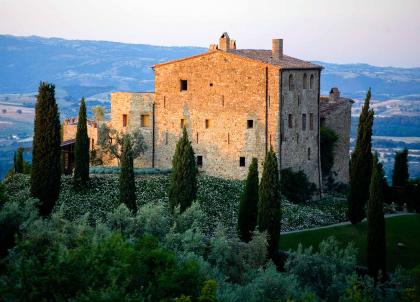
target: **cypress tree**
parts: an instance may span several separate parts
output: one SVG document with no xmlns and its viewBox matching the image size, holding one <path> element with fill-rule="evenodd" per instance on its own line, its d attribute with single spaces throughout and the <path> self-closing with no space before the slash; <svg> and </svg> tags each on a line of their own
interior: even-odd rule
<svg viewBox="0 0 420 302">
<path fill-rule="evenodd" d="M 258 202 L 258 191 L 259 187 L 258 170 L 258 162 L 256 158 L 253 158 L 251 163 L 246 181 L 244 190 L 241 197 L 239 210 L 238 223 L 239 236 L 243 241 L 247 242 L 251 240 L 252 234 L 257 224 Z"/>
<path fill-rule="evenodd" d="M 386 271 L 386 250 L 385 227 L 383 205 L 385 196 L 384 193 L 384 185 L 385 183 L 384 174 L 381 163 L 380 164 L 376 155 L 373 159 L 373 164 L 370 188 L 370 195 L 368 203 L 368 218 L 367 251 L 368 269 L 369 273 L 373 278 L 377 278 L 379 271 L 381 271 L 382 276 L 385 277 Z"/>
<path fill-rule="evenodd" d="M 369 87 L 359 120 L 357 139 L 355 149 L 351 156 L 350 171 L 350 189 L 348 199 L 349 206 L 348 215 L 349 220 L 354 224 L 359 223 L 365 216 L 364 208 L 369 198 L 369 187 L 371 175 L 372 165 L 371 140 L 374 115 L 374 111 L 369 109 L 371 96 L 371 91 Z"/>
<path fill-rule="evenodd" d="M 123 143 L 121 159 L 121 170 L 119 180 L 119 197 L 120 203 L 124 203 L 133 213 L 137 212 L 136 197 L 135 188 L 135 180 L 133 164 L 133 153 L 132 149 L 131 142 L 129 135 L 124 135 L 123 139 Z"/>
<path fill-rule="evenodd" d="M 18 173 L 23 173 L 24 164 L 23 155 L 23 149 L 22 147 L 18 147 L 16 154 L 15 168 L 15 172 Z"/>
<path fill-rule="evenodd" d="M 392 178 L 393 186 L 406 186 L 408 183 L 409 176 L 408 169 L 408 150 L 406 147 L 404 150 L 396 152 L 395 157 L 394 168 Z"/>
<path fill-rule="evenodd" d="M 40 214 L 47 217 L 51 212 L 59 195 L 61 176 L 60 153 L 60 125 L 58 109 L 55 98 L 55 86 L 47 83 L 41 82 L 39 88 L 35 110 L 34 133 L 33 144 L 31 179 L 31 194 L 40 200 Z"/>
<path fill-rule="evenodd" d="M 89 179 L 89 140 L 87 132 L 87 126 L 86 107 L 84 98 L 82 98 L 80 105 L 78 120 L 74 155 L 75 157 L 75 167 L 73 179 L 74 185 L 77 188 L 85 188 Z"/>
<path fill-rule="evenodd" d="M 186 128 L 184 127 L 182 136 L 177 143 L 175 153 L 172 162 L 172 169 L 169 193 L 169 199 L 172 211 L 176 206 L 180 206 L 181 212 L 185 211 L 192 203 L 196 196 L 197 190 L 197 174 L 198 172 L 193 149 L 190 141 L 189 141 Z"/>
<path fill-rule="evenodd" d="M 276 156 L 271 147 L 270 150 L 266 155 L 263 167 L 263 171 L 259 189 L 258 216 L 257 220 L 259 229 L 261 231 L 267 231 L 269 237 L 268 242 L 269 245 L 268 250 L 270 258 L 276 262 L 278 258 L 278 252 L 280 235 L 281 219 L 281 203 L 280 186 L 278 166 Z"/>
</svg>

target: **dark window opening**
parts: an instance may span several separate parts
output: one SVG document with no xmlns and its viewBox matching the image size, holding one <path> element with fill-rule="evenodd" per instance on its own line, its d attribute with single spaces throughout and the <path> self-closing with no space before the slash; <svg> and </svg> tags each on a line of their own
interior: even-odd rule
<svg viewBox="0 0 420 302">
<path fill-rule="evenodd" d="M 225 105 L 224 96 L 223 94 L 222 96 L 222 106 L 224 106 Z"/>
<path fill-rule="evenodd" d="M 245 167 L 245 157 L 240 157 L 239 164 L 240 167 Z"/>
<path fill-rule="evenodd" d="M 164 96 L 163 105 L 164 108 L 166 108 L 166 96 Z"/>
<path fill-rule="evenodd" d="M 165 137 L 165 145 L 169 144 L 168 143 L 168 133 L 166 130 Z"/>
<path fill-rule="evenodd" d="M 188 89 L 188 84 L 187 80 L 180 80 L 180 90 L 183 91 L 187 91 Z"/>
<path fill-rule="evenodd" d="M 210 87 L 213 87 L 213 83 L 210 83 Z"/>
<path fill-rule="evenodd" d="M 123 127 L 127 127 L 127 114 L 123 114 L 123 118 L 122 116 L 123 120 Z"/>
<path fill-rule="evenodd" d="M 325 124 L 325 119 L 323 116 L 320 121 L 321 125 L 322 128 Z"/>
<path fill-rule="evenodd" d="M 202 167 L 203 165 L 203 157 L 199 155 L 197 157 L 197 165 L 198 167 Z"/>
<path fill-rule="evenodd" d="M 150 125 L 150 115 L 146 114 L 142 115 L 141 116 L 141 127 L 149 127 Z"/>
<path fill-rule="evenodd" d="M 311 150 L 309 147 L 307 153 L 308 151 L 308 160 L 311 160 Z"/>
<path fill-rule="evenodd" d="M 196 142 L 198 145 L 199 139 L 199 135 L 197 131 L 196 136 Z"/>
<path fill-rule="evenodd" d="M 251 120 L 247 120 L 247 128 L 249 129 L 253 128 L 254 124 L 253 122 L 255 121 Z"/>
<path fill-rule="evenodd" d="M 291 73 L 289 76 L 289 91 L 295 90 L 294 89 L 294 85 L 293 76 Z"/>
<path fill-rule="evenodd" d="M 186 124 L 185 119 L 181 119 L 180 122 L 180 128 L 182 128 L 186 127 Z"/>
<path fill-rule="evenodd" d="M 209 119 L 206 119 L 205 122 L 205 127 L 206 129 L 210 128 L 211 124 Z"/>
<path fill-rule="evenodd" d="M 289 114 L 288 117 L 288 126 L 289 128 L 293 128 L 293 119 L 292 114 Z"/>
<path fill-rule="evenodd" d="M 307 89 L 308 87 L 308 80 L 306 72 L 303 76 L 303 89 Z"/>
<path fill-rule="evenodd" d="M 314 83 L 314 75 L 311 75 L 310 78 L 310 89 L 313 89 Z"/>
<path fill-rule="evenodd" d="M 92 137 L 91 142 L 92 140 L 92 149 L 94 149 L 95 141 Z"/>
<path fill-rule="evenodd" d="M 230 135 L 228 132 L 227 139 L 227 143 L 230 144 Z"/>
<path fill-rule="evenodd" d="M 302 114 L 302 130 L 306 130 L 306 114 Z"/>
</svg>

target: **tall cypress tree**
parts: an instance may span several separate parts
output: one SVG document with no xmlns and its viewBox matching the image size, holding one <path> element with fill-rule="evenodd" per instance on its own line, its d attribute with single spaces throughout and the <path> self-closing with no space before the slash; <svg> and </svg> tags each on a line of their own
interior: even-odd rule
<svg viewBox="0 0 420 302">
<path fill-rule="evenodd" d="M 172 171 L 169 192 L 169 199 L 172 210 L 177 206 L 180 206 L 181 212 L 185 211 L 192 203 L 196 196 L 197 190 L 197 174 L 198 172 L 193 149 L 190 141 L 189 141 L 186 128 L 184 127 L 182 136 L 177 143 L 175 153 L 172 162 Z"/>
<path fill-rule="evenodd" d="M 55 98 L 55 86 L 47 83 L 41 82 L 39 88 L 35 110 L 34 133 L 33 144 L 31 179 L 31 194 L 40 200 L 40 214 L 47 217 L 51 212 L 59 195 L 61 176 L 60 153 L 60 125 L 58 109 Z"/>
<path fill-rule="evenodd" d="M 354 224 L 359 223 L 365 216 L 364 208 L 369 198 L 369 187 L 371 175 L 372 165 L 371 140 L 374 115 L 374 111 L 369 109 L 371 96 L 371 91 L 369 87 L 359 120 L 357 139 L 355 149 L 351 156 L 350 171 L 350 189 L 348 199 L 349 206 L 348 215 L 349 220 Z"/>
<path fill-rule="evenodd" d="M 80 105 L 78 120 L 74 155 L 75 157 L 75 166 L 74 175 L 73 179 L 75 187 L 80 189 L 86 187 L 89 179 L 89 140 L 87 132 L 87 126 L 86 107 L 84 98 L 82 98 Z"/>
<path fill-rule="evenodd" d="M 270 150 L 266 155 L 265 161 L 263 167 L 263 171 L 259 189 L 258 216 L 257 220 L 259 229 L 261 231 L 267 231 L 269 237 L 268 240 L 269 247 L 268 248 L 270 258 L 276 262 L 278 258 L 278 252 L 280 235 L 281 219 L 281 201 L 280 186 L 278 166 L 276 156 L 271 147 Z"/>
<path fill-rule="evenodd" d="M 133 164 L 133 154 L 132 147 L 129 135 L 125 135 L 123 139 L 123 143 L 121 159 L 121 171 L 119 179 L 119 197 L 120 203 L 124 203 L 133 213 L 137 212 L 136 197 L 135 188 L 135 180 Z"/>
<path fill-rule="evenodd" d="M 257 225 L 258 203 L 258 191 L 259 187 L 258 168 L 258 162 L 256 158 L 253 158 L 250 166 L 243 193 L 242 193 L 240 202 L 238 220 L 238 229 L 240 238 L 247 243 L 250 239 L 251 241 L 252 233 Z"/>
<path fill-rule="evenodd" d="M 385 277 L 386 271 L 386 250 L 385 227 L 383 205 L 385 196 L 384 193 L 384 185 L 385 183 L 384 174 L 381 163 L 379 163 L 377 155 L 373 159 L 373 164 L 370 188 L 370 195 L 368 203 L 368 218 L 367 251 L 368 269 L 369 273 L 373 278 L 377 278 L 379 270 L 381 272 L 383 277 Z"/>
<path fill-rule="evenodd" d="M 394 168 L 392 178 L 393 186 L 406 186 L 408 183 L 409 176 L 408 169 L 408 150 L 406 147 L 404 150 L 396 152 L 395 157 Z"/>
<path fill-rule="evenodd" d="M 18 147 L 17 151 L 15 152 L 14 163 L 14 167 L 15 173 L 23 173 L 24 167 L 23 153 L 23 149 L 22 147 Z"/>
</svg>

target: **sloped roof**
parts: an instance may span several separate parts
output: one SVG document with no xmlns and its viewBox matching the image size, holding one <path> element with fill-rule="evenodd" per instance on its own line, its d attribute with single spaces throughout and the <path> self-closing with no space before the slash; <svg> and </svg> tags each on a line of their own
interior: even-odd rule
<svg viewBox="0 0 420 302">
<path fill-rule="evenodd" d="M 242 49 L 235 50 L 230 49 L 228 52 L 239 55 L 244 57 L 280 67 L 282 69 L 322 69 L 322 66 L 306 61 L 295 58 L 285 55 L 283 55 L 282 59 L 273 58 L 271 50 Z"/>
<path fill-rule="evenodd" d="M 151 67 L 154 68 L 160 66 L 174 63 L 196 58 L 217 53 L 226 53 L 239 56 L 248 59 L 257 61 L 266 64 L 274 65 L 282 69 L 322 69 L 323 67 L 319 65 L 311 63 L 312 62 L 302 60 L 285 55 L 283 55 L 282 59 L 277 59 L 272 57 L 272 51 L 270 50 L 239 49 L 230 49 L 227 51 L 219 50 L 211 51 L 196 55 L 188 57 L 160 63 Z"/>
</svg>

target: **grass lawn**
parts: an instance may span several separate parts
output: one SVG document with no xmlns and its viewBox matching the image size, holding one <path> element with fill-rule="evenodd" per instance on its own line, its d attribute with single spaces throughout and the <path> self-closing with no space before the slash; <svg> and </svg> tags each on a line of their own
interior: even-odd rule
<svg viewBox="0 0 420 302">
<path fill-rule="evenodd" d="M 389 270 L 393 270 L 398 264 L 406 268 L 410 268 L 420 264 L 420 214 L 415 215 L 411 215 L 391 217 L 386 219 L 387 263 Z M 358 249 L 358 260 L 361 265 L 366 265 L 366 245 L 367 223 L 364 222 L 355 226 L 351 225 L 347 225 L 321 229 L 315 230 L 311 230 L 288 234 L 282 234 L 280 240 L 280 245 L 282 250 L 296 249 L 300 242 L 305 247 L 313 246 L 317 247 L 320 242 L 330 236 L 334 236 L 339 242 L 345 245 L 351 241 L 353 241 Z M 397 244 L 401 242 L 406 247 L 398 247 Z"/>
</svg>

